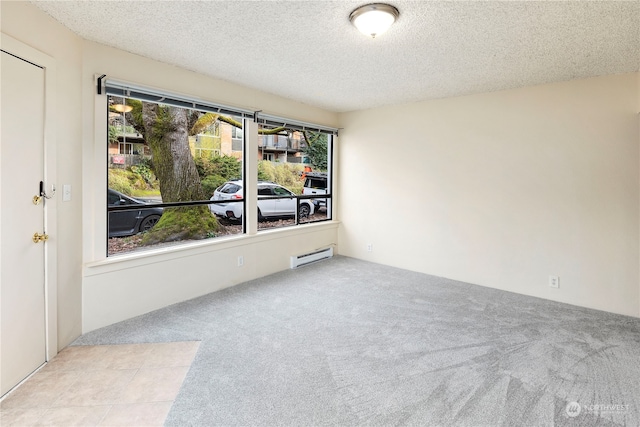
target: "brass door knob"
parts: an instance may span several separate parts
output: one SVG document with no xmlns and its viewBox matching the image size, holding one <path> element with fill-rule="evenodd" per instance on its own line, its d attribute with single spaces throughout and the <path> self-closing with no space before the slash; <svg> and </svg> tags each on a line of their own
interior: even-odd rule
<svg viewBox="0 0 640 427">
<path fill-rule="evenodd" d="M 34 205 L 38 205 L 41 202 L 42 198 L 43 197 L 39 196 L 36 195 L 35 197 L 34 195 L 32 200 Z"/>
<path fill-rule="evenodd" d="M 36 232 L 33 236 L 32 239 L 34 243 L 45 242 L 47 241 L 49 237 L 46 233 L 40 234 Z"/>
</svg>

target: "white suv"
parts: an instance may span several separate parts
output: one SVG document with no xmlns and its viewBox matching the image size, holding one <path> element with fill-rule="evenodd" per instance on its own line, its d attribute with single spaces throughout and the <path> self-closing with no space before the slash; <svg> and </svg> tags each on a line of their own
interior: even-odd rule
<svg viewBox="0 0 640 427">
<path fill-rule="evenodd" d="M 289 190 L 277 184 L 269 182 L 258 182 L 258 216 L 259 220 L 270 217 L 290 217 L 295 216 L 296 206 L 296 195 Z M 243 189 L 241 180 L 227 182 L 214 191 L 211 201 L 234 200 L 241 200 L 243 197 Z M 211 212 L 218 216 L 233 219 L 241 219 L 243 212 L 243 202 L 211 204 L 209 206 Z M 300 200 L 298 211 L 298 218 L 304 218 L 313 214 L 315 210 L 313 203 L 308 200 Z M 275 197 L 275 196 L 288 197 L 283 199 L 266 198 L 270 196 Z"/>
<path fill-rule="evenodd" d="M 310 195 L 327 194 L 327 173 L 318 173 L 310 172 L 305 174 L 305 181 L 303 189 L 303 195 Z M 317 211 L 321 207 L 326 207 L 326 199 L 309 199 L 314 205 Z"/>
</svg>

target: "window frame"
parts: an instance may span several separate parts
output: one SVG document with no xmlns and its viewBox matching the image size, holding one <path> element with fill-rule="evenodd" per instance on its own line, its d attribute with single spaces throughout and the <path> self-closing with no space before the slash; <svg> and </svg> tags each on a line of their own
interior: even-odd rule
<svg viewBox="0 0 640 427">
<path fill-rule="evenodd" d="M 93 238 L 93 248 L 85 252 L 85 259 L 96 261 L 122 255 L 136 257 L 143 254 L 147 251 L 131 252 L 114 255 L 108 255 L 108 207 L 106 194 L 108 186 L 106 177 L 109 165 L 108 145 L 99 141 L 108 141 L 108 121 L 101 118 L 108 109 L 107 95 L 129 98 L 192 109 L 205 112 L 213 112 L 228 115 L 242 114 L 243 130 L 242 180 L 245 191 L 242 199 L 244 214 L 242 235 L 231 236 L 253 235 L 257 234 L 257 215 L 251 215 L 249 205 L 257 205 L 257 178 L 255 184 L 250 183 L 251 175 L 258 172 L 249 173 L 248 169 L 252 163 L 257 166 L 258 136 L 258 123 L 272 123 L 274 119 L 280 120 L 290 128 L 296 130 L 319 130 L 329 134 L 332 142 L 337 129 L 267 115 L 240 108 L 230 107 L 189 96 L 177 95 L 169 91 L 154 89 L 112 79 L 106 80 L 104 75 L 100 76 L 96 75 L 97 89 L 95 100 L 96 125 L 94 130 L 101 157 L 107 161 L 100 162 L 105 169 L 104 178 L 97 179 L 96 183 L 102 182 L 103 194 L 97 193 L 92 198 L 105 207 L 95 219 L 97 223 L 104 222 L 104 233 L 95 228 L 91 235 L 102 234 L 101 238 Z M 149 204 L 148 207 L 165 207 L 192 206 L 212 203 L 208 200 L 186 202 Z M 181 250 L 195 242 L 185 241 L 183 244 L 165 248 L 166 251 Z M 247 191 L 253 187 L 256 193 L 253 202 L 249 201 Z M 328 153 L 328 163 L 332 164 L 333 148 L 332 143 Z M 221 241 L 213 238 L 209 243 L 214 244 Z M 254 131 L 250 138 L 248 133 L 251 127 Z M 302 196 L 296 196 L 298 205 Z M 126 210 L 124 206 L 113 210 Z M 333 170 L 329 168 L 329 174 L 333 175 Z M 333 220 L 333 215 L 326 220 Z M 99 242 L 104 239 L 104 246 Z M 330 198 L 331 194 L 322 196 Z M 168 98 L 172 98 L 170 102 L 166 102 Z M 257 153 L 250 153 L 253 149 Z M 296 213 L 296 226 L 298 224 Z"/>
</svg>

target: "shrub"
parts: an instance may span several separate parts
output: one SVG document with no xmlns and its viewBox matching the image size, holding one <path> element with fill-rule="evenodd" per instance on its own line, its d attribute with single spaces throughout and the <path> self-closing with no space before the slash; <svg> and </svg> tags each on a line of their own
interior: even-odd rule
<svg viewBox="0 0 640 427">
<path fill-rule="evenodd" d="M 218 187 L 228 180 L 220 175 L 210 175 L 205 177 L 205 178 L 201 180 L 201 185 L 203 190 L 207 195 L 211 196 Z"/>
<path fill-rule="evenodd" d="M 210 158 L 202 157 L 198 157 L 194 159 L 198 173 L 202 179 L 214 175 L 222 176 L 226 180 L 240 179 L 241 175 L 241 162 L 234 157 L 224 155 L 226 156 L 217 156 Z"/>
<path fill-rule="evenodd" d="M 149 193 L 156 193 L 159 189 L 159 182 L 148 167 L 145 165 L 133 166 L 128 170 L 116 168 L 108 168 L 108 186 L 113 189 L 122 193 L 133 196 L 140 195 L 145 195 Z"/>
<path fill-rule="evenodd" d="M 112 169 L 110 168 L 108 172 L 108 186 L 112 189 L 120 192 L 124 194 L 132 194 L 133 188 L 128 177 L 129 173 L 125 170 L 119 169 Z"/>
<path fill-rule="evenodd" d="M 155 175 L 149 165 L 145 163 L 141 163 L 130 167 L 132 173 L 140 175 L 147 184 L 151 186 L 156 179 Z"/>
<path fill-rule="evenodd" d="M 119 130 L 115 126 L 109 125 L 108 130 L 108 135 L 109 143 L 113 144 L 117 144 L 118 142 L 117 135 L 118 137 Z"/>
<path fill-rule="evenodd" d="M 303 165 L 299 164 L 285 163 L 275 163 L 268 161 L 260 161 L 258 164 L 258 179 L 260 180 L 274 182 L 287 188 L 297 194 L 302 194 L 303 186 L 304 182 L 301 178 L 301 174 L 303 170 Z"/>
</svg>

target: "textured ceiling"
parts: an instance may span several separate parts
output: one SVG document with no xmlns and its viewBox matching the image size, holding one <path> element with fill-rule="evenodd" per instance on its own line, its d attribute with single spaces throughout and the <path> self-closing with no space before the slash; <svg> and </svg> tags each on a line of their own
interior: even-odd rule
<svg viewBox="0 0 640 427">
<path fill-rule="evenodd" d="M 399 20 L 388 32 L 375 39 L 365 37 L 350 24 L 348 17 L 352 9 L 368 1 L 292 1 L 265 0 L 251 1 L 32 1 L 35 5 L 84 38 L 198 72 L 337 112 L 533 85 L 595 76 L 640 71 L 640 1 L 617 2 L 609 1 L 578 2 L 532 1 L 388 1 L 400 10 Z"/>
</svg>

